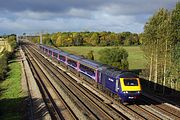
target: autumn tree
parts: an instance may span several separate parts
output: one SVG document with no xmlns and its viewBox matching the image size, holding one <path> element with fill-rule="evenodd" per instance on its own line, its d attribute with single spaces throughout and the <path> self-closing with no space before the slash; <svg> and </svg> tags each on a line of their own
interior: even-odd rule
<svg viewBox="0 0 180 120">
<path fill-rule="evenodd" d="M 92 33 L 91 38 L 90 36 L 91 45 L 95 46 L 99 44 L 100 43 L 99 34 L 97 32 L 93 32 L 95 33 Z"/>
<path fill-rule="evenodd" d="M 80 46 L 83 45 L 83 39 L 80 33 L 76 32 L 75 32 L 73 33 L 72 34 L 72 45 L 76 46 Z"/>
</svg>

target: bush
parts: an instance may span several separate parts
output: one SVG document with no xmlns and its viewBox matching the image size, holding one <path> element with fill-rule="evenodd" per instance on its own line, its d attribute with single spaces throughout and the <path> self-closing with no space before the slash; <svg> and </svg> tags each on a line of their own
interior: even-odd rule
<svg viewBox="0 0 180 120">
<path fill-rule="evenodd" d="M 4 80 L 6 74 L 8 69 L 7 56 L 5 53 L 2 57 L 1 55 L 0 62 L 0 80 Z"/>
<path fill-rule="evenodd" d="M 2 55 L 3 54 L 0 58 L 0 80 L 3 80 L 5 77 L 8 70 L 8 59 L 12 59 L 14 54 L 13 55 L 14 50 L 17 46 L 16 41 L 16 35 L 9 35 L 11 36 L 7 36 L 6 38 L 12 49 L 12 51 L 11 52 L 5 51 L 3 51 Z"/>
<path fill-rule="evenodd" d="M 129 65 L 127 58 L 128 60 L 128 53 L 125 49 L 117 47 L 115 48 L 108 48 L 104 49 L 99 52 L 100 56 L 100 59 L 99 59 L 102 63 L 110 65 L 114 67 L 116 67 L 120 69 L 128 69 Z"/>
<path fill-rule="evenodd" d="M 94 60 L 94 57 L 92 49 L 91 52 L 90 50 L 88 54 L 87 52 L 87 57 L 85 58 L 92 60 Z"/>
</svg>

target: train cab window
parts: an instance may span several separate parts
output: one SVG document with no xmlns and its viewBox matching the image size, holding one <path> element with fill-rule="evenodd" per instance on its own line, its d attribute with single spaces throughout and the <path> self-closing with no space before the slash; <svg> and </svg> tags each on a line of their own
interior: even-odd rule
<svg viewBox="0 0 180 120">
<path fill-rule="evenodd" d="M 59 55 L 59 59 L 63 61 L 65 61 L 65 57 L 61 55 Z"/>
<path fill-rule="evenodd" d="M 138 86 L 138 82 L 137 79 L 124 79 L 124 85 L 127 86 Z"/>
<path fill-rule="evenodd" d="M 88 67 L 81 64 L 80 65 L 80 69 L 84 72 L 85 72 L 90 75 L 93 76 L 95 76 L 95 72 L 94 69 Z"/>
<path fill-rule="evenodd" d="M 67 60 L 68 64 L 72 65 L 73 67 L 77 67 L 77 63 L 74 61 L 69 59 Z"/>
</svg>

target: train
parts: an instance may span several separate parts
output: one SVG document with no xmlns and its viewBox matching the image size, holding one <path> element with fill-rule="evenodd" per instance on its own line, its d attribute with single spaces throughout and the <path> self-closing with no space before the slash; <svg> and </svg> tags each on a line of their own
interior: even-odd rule
<svg viewBox="0 0 180 120">
<path fill-rule="evenodd" d="M 83 57 L 71 54 L 64 51 L 40 44 L 39 43 L 38 47 L 43 54 L 45 54 L 52 59 L 56 61 L 67 69 L 69 70 L 78 76 L 92 84 L 101 90 L 110 92 L 112 95 L 117 96 L 120 101 L 123 102 L 129 102 L 138 100 L 140 97 L 142 93 L 141 85 L 140 82 L 140 78 L 135 74 L 129 71 L 125 70 L 120 70 L 110 66 L 97 62 L 92 60 L 86 59 Z"/>
</svg>

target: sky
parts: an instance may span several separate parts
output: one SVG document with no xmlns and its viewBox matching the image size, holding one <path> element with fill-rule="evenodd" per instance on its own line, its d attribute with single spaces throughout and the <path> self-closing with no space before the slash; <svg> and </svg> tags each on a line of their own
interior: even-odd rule
<svg viewBox="0 0 180 120">
<path fill-rule="evenodd" d="M 12 34 L 10 33 L 18 34 L 27 33 L 32 34 L 40 32 L 50 32 L 48 33 L 57 32 L 69 32 L 78 31 L 76 32 L 83 31 L 105 31 L 120 32 L 129 31 L 134 33 L 138 33 L 143 32 L 144 25 L 149 18 L 151 16 L 160 8 L 165 8 L 171 10 L 175 7 L 175 5 L 178 0 L 0 0 L 0 34 Z"/>
</svg>

